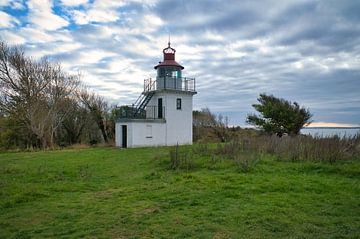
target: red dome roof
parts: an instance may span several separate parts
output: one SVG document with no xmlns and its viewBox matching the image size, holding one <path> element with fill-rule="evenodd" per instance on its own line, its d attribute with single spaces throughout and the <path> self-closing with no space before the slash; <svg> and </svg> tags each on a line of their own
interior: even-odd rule
<svg viewBox="0 0 360 239">
<path fill-rule="evenodd" d="M 156 69 L 161 66 L 172 66 L 181 67 L 179 68 L 184 69 L 184 67 L 180 65 L 180 64 L 175 61 L 175 54 L 176 50 L 175 49 L 170 47 L 170 41 L 167 48 L 163 49 L 164 60 L 154 67 Z"/>
</svg>

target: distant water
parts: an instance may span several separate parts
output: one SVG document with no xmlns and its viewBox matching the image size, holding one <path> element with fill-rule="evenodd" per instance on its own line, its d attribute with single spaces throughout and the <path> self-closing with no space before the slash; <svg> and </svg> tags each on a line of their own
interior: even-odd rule
<svg viewBox="0 0 360 239">
<path fill-rule="evenodd" d="M 301 130 L 301 133 L 304 134 L 321 137 L 327 137 L 337 135 L 341 137 L 351 137 L 357 134 L 360 134 L 360 128 L 342 128 L 322 127 L 318 127 L 320 128 L 315 127 L 311 127 L 309 128 L 305 128 Z"/>
</svg>

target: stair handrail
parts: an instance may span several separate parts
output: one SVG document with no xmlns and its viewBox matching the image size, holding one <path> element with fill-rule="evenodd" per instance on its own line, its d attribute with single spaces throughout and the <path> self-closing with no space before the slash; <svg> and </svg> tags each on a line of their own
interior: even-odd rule
<svg viewBox="0 0 360 239">
<path fill-rule="evenodd" d="M 145 93 L 155 90 L 155 85 L 156 81 L 152 81 L 152 79 L 150 78 L 144 80 L 144 92 L 140 94 L 140 95 L 135 102 L 135 103 L 132 104 L 132 107 L 135 109 L 134 114 L 135 115 L 143 108 L 145 108 L 148 102 L 144 103 L 148 96 L 148 94 L 145 94 Z M 148 101 L 150 100 L 153 94 L 149 93 L 151 94 Z"/>
<path fill-rule="evenodd" d="M 140 95 L 135 102 L 135 103 L 132 104 L 133 106 L 137 108 L 138 105 L 141 104 L 142 101 L 145 96 L 142 94 L 140 94 Z"/>
<path fill-rule="evenodd" d="M 150 93 L 146 95 L 139 105 L 140 110 L 141 109 L 144 109 L 151 99 L 154 94 L 154 92 L 150 92 Z"/>
<path fill-rule="evenodd" d="M 145 79 L 144 82 L 144 92 L 147 92 L 155 90 L 155 86 L 156 80 L 153 81 L 152 78 L 148 78 L 150 79 Z"/>
</svg>

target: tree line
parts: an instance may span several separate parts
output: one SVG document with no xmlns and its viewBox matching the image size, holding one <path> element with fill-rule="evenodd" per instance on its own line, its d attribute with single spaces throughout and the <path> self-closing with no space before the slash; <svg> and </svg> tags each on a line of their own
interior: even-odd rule
<svg viewBox="0 0 360 239">
<path fill-rule="evenodd" d="M 114 140 L 114 118 L 111 108 L 104 98 L 91 91 L 82 83 L 80 74 L 71 75 L 65 72 L 58 63 L 52 62 L 45 58 L 38 60 L 25 55 L 24 50 L 19 46 L 9 46 L 4 42 L 0 42 L 0 146 L 7 148 L 15 147 L 26 148 L 47 148 L 57 145 L 64 146 L 79 143 L 97 143 L 102 142 L 107 143 Z"/>
</svg>

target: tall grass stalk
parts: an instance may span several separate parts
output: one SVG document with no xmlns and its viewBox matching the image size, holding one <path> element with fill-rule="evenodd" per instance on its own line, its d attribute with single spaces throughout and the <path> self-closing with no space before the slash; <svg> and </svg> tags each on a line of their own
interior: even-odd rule
<svg viewBox="0 0 360 239">
<path fill-rule="evenodd" d="M 242 145 L 244 150 L 256 151 L 262 153 L 267 153 L 275 155 L 280 159 L 284 160 L 299 161 L 304 161 L 308 160 L 315 161 L 321 161 L 333 163 L 334 161 L 345 160 L 360 156 L 360 135 L 356 135 L 352 137 L 342 137 L 336 136 L 321 138 L 323 137 L 302 136 L 302 135 L 293 137 L 287 136 L 283 137 L 271 136 L 264 136 L 252 137 L 247 137 L 239 138 L 236 142 Z"/>
</svg>

